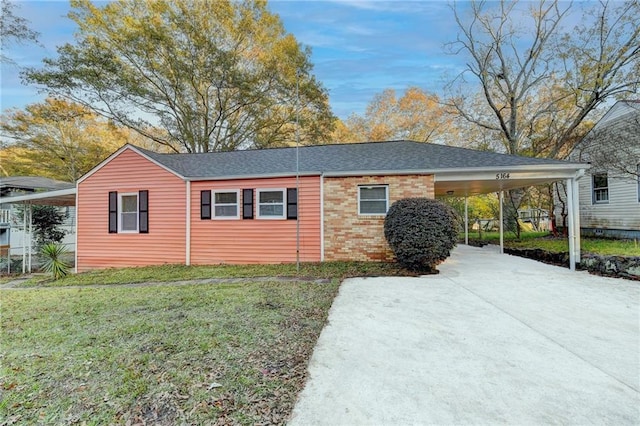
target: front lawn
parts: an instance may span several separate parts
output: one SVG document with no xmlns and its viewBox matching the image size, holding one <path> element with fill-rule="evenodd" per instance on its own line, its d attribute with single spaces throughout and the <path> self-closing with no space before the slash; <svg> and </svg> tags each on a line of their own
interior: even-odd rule
<svg viewBox="0 0 640 426">
<path fill-rule="evenodd" d="M 515 234 L 511 233 L 505 232 L 504 238 L 505 246 L 510 248 L 533 249 L 540 249 L 554 253 L 559 253 L 568 252 L 569 248 L 568 239 L 565 237 L 552 237 L 548 232 L 522 232 L 520 239 L 515 239 Z M 640 256 L 640 241 L 628 240 L 604 239 L 581 237 L 581 252 L 602 255 L 633 256 Z M 487 233 L 483 232 L 482 236 L 482 240 L 493 244 L 499 244 L 499 233 L 495 232 Z M 469 236 L 470 240 L 476 238 L 478 234 L 470 233 Z"/>
<path fill-rule="evenodd" d="M 217 278 L 287 277 L 330 278 L 344 278 L 356 276 L 384 276 L 405 275 L 410 274 L 393 263 L 371 262 L 319 262 L 315 263 L 301 263 L 299 273 L 296 269 L 296 263 L 276 264 L 224 265 L 207 265 L 199 266 L 169 265 L 142 267 L 95 270 L 78 274 L 71 274 L 64 278 L 53 282 L 48 276 L 36 276 L 24 282 L 19 286 L 61 286 L 102 285 L 150 282 L 165 282 Z"/>
<path fill-rule="evenodd" d="M 1 384 L 0 415 L 4 424 L 261 424 L 284 423 L 305 380 L 307 364 L 340 283 L 335 278 L 324 284 L 301 282 L 247 282 L 210 285 L 118 286 L 3 291 L 0 343 Z"/>
</svg>

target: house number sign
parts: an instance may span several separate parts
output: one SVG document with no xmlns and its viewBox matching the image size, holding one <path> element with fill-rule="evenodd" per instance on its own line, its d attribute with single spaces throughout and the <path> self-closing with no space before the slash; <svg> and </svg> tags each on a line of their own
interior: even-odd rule
<svg viewBox="0 0 640 426">
<path fill-rule="evenodd" d="M 496 180 L 505 180 L 510 179 L 510 173 L 502 172 L 504 173 L 496 173 Z"/>
</svg>

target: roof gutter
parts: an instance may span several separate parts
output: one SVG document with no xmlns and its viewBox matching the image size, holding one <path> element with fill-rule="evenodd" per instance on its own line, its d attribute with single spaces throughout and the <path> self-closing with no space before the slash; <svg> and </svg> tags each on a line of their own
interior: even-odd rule
<svg viewBox="0 0 640 426">
<path fill-rule="evenodd" d="M 0 198 L 0 204 L 9 204 L 30 201 L 40 200 L 54 198 L 64 196 L 70 196 L 76 194 L 76 187 L 65 189 L 41 192 L 24 195 L 9 197 Z"/>
<path fill-rule="evenodd" d="M 319 171 L 301 172 L 298 176 L 346 177 L 367 175 L 368 176 L 399 175 L 409 175 L 448 174 L 474 173 L 504 171 L 534 171 L 538 172 L 549 171 L 572 171 L 590 168 L 589 164 L 579 163 L 561 163 L 552 165 L 548 164 L 486 167 L 477 167 L 461 169 L 450 168 L 430 169 L 425 169 L 383 170 L 362 170 L 325 172 Z M 273 178 L 296 177 L 296 172 L 284 172 L 280 173 L 256 174 L 219 176 L 215 177 L 201 176 L 185 177 L 184 179 L 190 181 L 211 181 L 234 180 L 268 178 Z"/>
</svg>

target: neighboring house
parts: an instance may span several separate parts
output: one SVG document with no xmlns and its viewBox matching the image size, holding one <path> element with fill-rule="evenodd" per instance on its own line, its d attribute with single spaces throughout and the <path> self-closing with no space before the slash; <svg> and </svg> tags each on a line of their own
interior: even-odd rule
<svg viewBox="0 0 640 426">
<path fill-rule="evenodd" d="M 12 256 L 22 254 L 24 246 L 28 243 L 28 232 L 25 232 L 21 212 L 22 206 L 18 204 L 0 204 L 0 256 L 5 256 L 10 247 Z M 42 177 L 31 176 L 0 177 L 0 198 L 11 197 L 28 194 L 73 188 L 75 184 Z M 72 251 L 75 243 L 75 207 L 71 206 L 58 207 L 64 213 L 66 218 L 61 227 L 66 233 L 63 243 Z"/>
<path fill-rule="evenodd" d="M 386 212 L 394 201 L 407 197 L 466 196 L 537 184 L 562 179 L 572 183 L 587 165 L 552 160 L 522 157 L 409 141 L 314 146 L 193 154 L 159 154 L 130 145 L 124 146 L 80 179 L 77 186 L 77 270 L 170 263 L 203 264 L 232 263 L 269 263 L 330 260 L 385 260 L 393 258 L 384 239 L 383 225 Z"/>
<path fill-rule="evenodd" d="M 591 167 L 579 181 L 580 225 L 582 235 L 604 236 L 620 238 L 640 238 L 640 101 L 627 101 L 617 101 L 570 154 L 569 160 L 591 163 Z"/>
</svg>

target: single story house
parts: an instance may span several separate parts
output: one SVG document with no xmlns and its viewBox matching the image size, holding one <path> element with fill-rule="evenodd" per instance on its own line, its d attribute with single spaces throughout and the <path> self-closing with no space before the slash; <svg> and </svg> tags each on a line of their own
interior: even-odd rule
<svg viewBox="0 0 640 426">
<path fill-rule="evenodd" d="M 591 163 L 591 167 L 579 181 L 580 222 L 582 235 L 601 236 L 620 238 L 640 238 L 640 100 L 623 100 L 615 103 L 584 138 L 578 143 L 569 156 L 570 161 Z M 565 198 L 562 190 L 556 206 L 561 207 Z M 557 209 L 555 217 L 561 217 L 561 212 Z"/>
<path fill-rule="evenodd" d="M 160 154 L 131 145 L 125 145 L 98 165 L 78 181 L 76 194 L 77 218 L 76 269 L 82 271 L 98 268 L 165 264 L 270 263 L 335 260 L 387 260 L 393 258 L 384 238 L 383 225 L 386 212 L 394 201 L 407 197 L 468 196 L 565 179 L 571 189 L 588 166 L 584 164 L 515 156 L 448 146 L 407 141 L 310 146 L 193 154 Z M 572 240 L 572 256 L 579 256 L 579 243 Z"/>
</svg>

